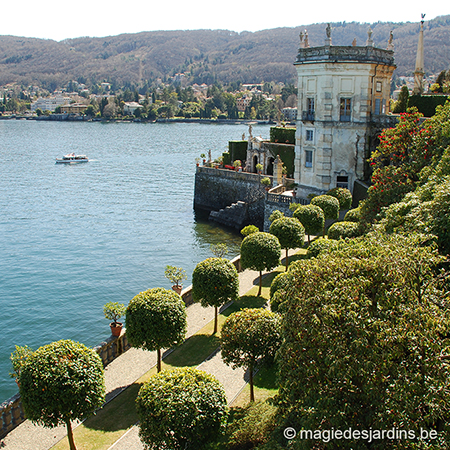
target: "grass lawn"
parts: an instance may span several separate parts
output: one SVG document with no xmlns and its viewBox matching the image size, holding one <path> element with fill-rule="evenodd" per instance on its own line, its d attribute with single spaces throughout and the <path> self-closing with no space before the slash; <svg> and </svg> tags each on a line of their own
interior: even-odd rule
<svg viewBox="0 0 450 450">
<path fill-rule="evenodd" d="M 85 421 L 74 430 L 74 439 L 78 450 L 106 450 L 124 434 L 131 427 L 138 421 L 135 405 L 135 400 L 139 390 L 143 383 L 156 373 L 156 367 L 154 367 L 102 408 L 93 416 Z M 200 364 L 219 347 L 220 330 L 224 322 L 229 315 L 243 308 L 261 308 L 268 302 L 270 285 L 274 277 L 285 270 L 284 266 L 280 266 L 271 273 L 264 276 L 262 297 L 255 297 L 259 287 L 254 286 L 248 293 L 219 314 L 219 333 L 213 336 L 213 321 L 210 322 L 197 333 L 189 338 L 163 359 L 162 364 L 162 370 L 168 370 L 178 367 L 196 367 Z M 275 383 L 275 369 L 262 367 L 257 374 L 254 381 L 256 400 L 263 400 L 276 394 L 277 389 Z M 248 403 L 249 395 L 249 389 L 247 385 L 234 402 L 232 406 L 243 406 Z M 66 437 L 53 447 L 54 450 L 66 450 L 70 448 Z M 303 257 L 306 251 L 302 250 L 298 254 L 290 257 L 290 262 Z"/>
</svg>

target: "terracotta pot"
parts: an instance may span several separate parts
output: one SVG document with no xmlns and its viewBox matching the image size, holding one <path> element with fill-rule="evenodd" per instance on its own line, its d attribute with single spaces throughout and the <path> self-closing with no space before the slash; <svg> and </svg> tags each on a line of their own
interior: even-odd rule
<svg viewBox="0 0 450 450">
<path fill-rule="evenodd" d="M 116 337 L 120 336 L 123 326 L 123 324 L 119 322 L 115 323 L 113 321 L 110 325 L 112 335 Z"/>
<path fill-rule="evenodd" d="M 172 288 L 176 293 L 180 295 L 182 290 L 182 286 L 173 285 Z"/>
</svg>

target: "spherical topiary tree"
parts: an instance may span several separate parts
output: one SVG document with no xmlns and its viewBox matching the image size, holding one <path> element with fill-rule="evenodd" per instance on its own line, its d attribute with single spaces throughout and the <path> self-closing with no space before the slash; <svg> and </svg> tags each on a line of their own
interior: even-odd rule
<svg viewBox="0 0 450 450">
<path fill-rule="evenodd" d="M 214 329 L 213 334 L 217 333 L 218 327 L 218 308 L 228 301 L 237 299 L 239 295 L 239 279 L 237 271 L 235 267 L 229 260 L 222 258 L 209 258 L 199 263 L 198 263 L 193 272 L 192 279 L 192 295 L 194 302 L 200 302 L 203 307 L 213 306 L 215 310 Z"/>
<path fill-rule="evenodd" d="M 197 448 L 214 440 L 225 430 L 228 414 L 227 399 L 222 385 L 211 375 L 194 368 L 181 368 L 162 372 L 152 377 L 141 388 L 135 403 L 140 421 L 140 439 L 150 448 L 180 449 Z"/>
<path fill-rule="evenodd" d="M 244 269 L 248 268 L 254 270 L 259 271 L 259 290 L 257 296 L 261 295 L 262 287 L 262 270 L 270 270 L 278 266 L 281 254 L 281 248 L 280 243 L 277 237 L 269 233 L 259 232 L 248 236 L 241 242 L 241 267 Z"/>
<path fill-rule="evenodd" d="M 270 227 L 269 231 L 278 238 L 281 248 L 286 250 L 286 256 L 285 265 L 287 271 L 289 263 L 288 249 L 302 248 L 304 244 L 305 228 L 298 220 L 292 217 L 283 217 L 273 221 Z"/>
<path fill-rule="evenodd" d="M 296 208 L 293 214 L 293 217 L 300 221 L 304 227 L 306 232 L 308 236 L 308 245 L 310 242 L 310 234 L 317 234 L 323 231 L 325 220 L 324 212 L 320 207 L 312 204 L 308 205 L 301 205 Z"/>
<path fill-rule="evenodd" d="M 29 355 L 21 368 L 19 379 L 21 399 L 27 418 L 33 422 L 51 428 L 61 424 L 66 424 L 70 449 L 75 450 L 71 420 L 83 420 L 103 404 L 105 400 L 105 391 L 104 376 L 102 360 L 96 352 L 82 344 L 69 340 L 61 340 L 41 347 Z"/>
<path fill-rule="evenodd" d="M 339 240 L 340 239 L 357 237 L 359 234 L 358 229 L 359 231 L 359 224 L 354 222 L 340 221 L 342 222 L 337 222 L 330 226 L 328 231 L 328 235 L 329 239 Z"/>
<path fill-rule="evenodd" d="M 257 232 L 259 232 L 259 228 L 254 225 L 249 225 L 243 228 L 242 228 L 241 232 L 242 236 L 246 237 L 247 236 L 250 234 Z"/>
<path fill-rule="evenodd" d="M 170 347 L 183 341 L 185 337 L 187 325 L 186 318 L 186 310 L 184 302 L 176 292 L 162 288 L 153 288 L 138 294 L 131 300 L 127 308 L 126 315 L 126 322 L 127 338 L 132 346 L 151 351 L 157 351 L 157 371 L 161 372 L 161 349 Z"/>
<path fill-rule="evenodd" d="M 351 208 L 352 202 L 352 195 L 349 189 L 346 188 L 336 187 L 327 192 L 326 195 L 329 195 L 334 197 L 338 199 L 340 207 L 340 210 L 347 210 Z"/>
<path fill-rule="evenodd" d="M 345 214 L 344 221 L 357 222 L 359 222 L 361 217 L 361 209 L 360 207 L 356 207 L 358 208 L 351 209 Z"/>
<path fill-rule="evenodd" d="M 281 343 L 280 332 L 280 320 L 278 315 L 272 312 L 262 308 L 251 309 L 247 308 L 232 314 L 228 317 L 223 326 L 221 332 L 221 352 L 224 362 L 234 368 L 239 367 L 243 367 L 249 370 L 250 402 L 254 402 L 253 373 L 256 362 L 261 358 L 274 357 L 276 351 L 279 347 Z"/>
<path fill-rule="evenodd" d="M 324 214 L 325 220 L 337 220 L 339 216 L 339 209 L 340 207 L 339 202 L 336 198 L 329 195 L 322 195 L 314 197 L 311 201 L 311 204 L 319 207 L 323 210 Z M 323 229 L 323 236 L 325 236 L 325 226 Z"/>
</svg>

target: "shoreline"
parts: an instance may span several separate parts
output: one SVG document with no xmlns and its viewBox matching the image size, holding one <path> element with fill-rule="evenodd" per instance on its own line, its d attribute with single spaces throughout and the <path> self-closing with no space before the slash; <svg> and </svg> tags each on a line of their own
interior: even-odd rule
<svg viewBox="0 0 450 450">
<path fill-rule="evenodd" d="M 18 115 L 0 116 L 0 120 L 23 120 L 42 121 L 87 122 L 114 123 L 141 123 L 145 124 L 172 123 L 185 123 L 208 124 L 248 125 L 258 124 L 259 125 L 275 125 L 276 122 L 269 120 L 233 119 L 209 119 L 187 118 L 175 118 L 165 119 L 163 118 L 152 121 L 139 119 L 140 118 L 130 119 L 125 119 L 119 118 L 115 119 L 93 118 L 85 116 L 62 114 L 55 114 L 48 116 L 36 116 Z"/>
</svg>

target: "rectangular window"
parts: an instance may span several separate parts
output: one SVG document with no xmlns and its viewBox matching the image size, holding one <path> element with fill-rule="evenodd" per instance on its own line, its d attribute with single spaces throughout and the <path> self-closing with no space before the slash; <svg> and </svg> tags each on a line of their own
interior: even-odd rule
<svg viewBox="0 0 450 450">
<path fill-rule="evenodd" d="M 340 121 L 349 122 L 351 121 L 351 98 L 341 98 L 340 101 Z"/>
<path fill-rule="evenodd" d="M 314 135 L 313 130 L 306 130 L 306 141 L 313 141 L 313 137 Z"/>
<path fill-rule="evenodd" d="M 307 109 L 308 113 L 310 113 L 314 114 L 315 110 L 315 103 L 314 98 L 308 98 L 307 101 Z"/>
<path fill-rule="evenodd" d="M 378 98 L 376 99 L 375 100 L 375 115 L 380 115 L 381 113 L 381 102 L 379 98 Z"/>
<path fill-rule="evenodd" d="M 336 187 L 340 188 L 344 188 L 348 189 L 348 176 L 337 176 L 337 178 Z"/>
<path fill-rule="evenodd" d="M 377 81 L 376 84 L 376 91 L 378 92 L 382 92 L 382 83 L 379 81 Z"/>
<path fill-rule="evenodd" d="M 312 167 L 312 163 L 313 153 L 311 150 L 306 150 L 305 153 L 305 167 Z"/>
</svg>

